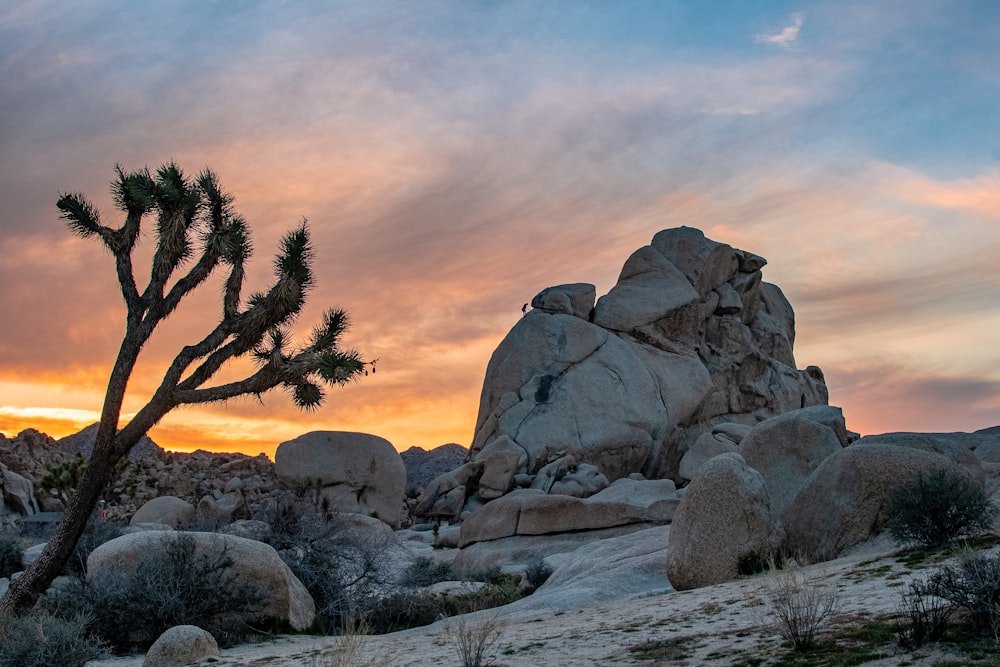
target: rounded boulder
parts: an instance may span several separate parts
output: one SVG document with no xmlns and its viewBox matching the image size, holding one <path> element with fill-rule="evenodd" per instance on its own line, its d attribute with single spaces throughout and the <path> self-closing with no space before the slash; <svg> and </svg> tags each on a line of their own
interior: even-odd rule
<svg viewBox="0 0 1000 667">
<path fill-rule="evenodd" d="M 767 559 L 781 542 L 780 527 L 771 507 L 764 480 L 760 473 L 748 466 L 739 454 L 727 453 L 713 458 L 704 465 L 684 493 L 673 517 L 667 552 L 667 576 L 676 590 L 688 590 L 732 580 L 738 576 L 740 559 L 751 554 Z"/>
<path fill-rule="evenodd" d="M 336 511 L 374 516 L 394 527 L 399 527 L 403 516 L 406 484 L 406 470 L 401 457 L 391 443 L 381 437 L 361 433 L 326 431 L 318 431 L 308 433 L 280 444 L 275 453 L 275 473 L 282 482 L 297 487 L 318 489 L 321 497 Z"/>
</svg>

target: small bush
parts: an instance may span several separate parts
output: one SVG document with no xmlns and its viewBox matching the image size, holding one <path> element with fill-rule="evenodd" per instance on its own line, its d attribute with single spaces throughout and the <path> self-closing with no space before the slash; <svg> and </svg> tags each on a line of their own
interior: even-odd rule
<svg viewBox="0 0 1000 667">
<path fill-rule="evenodd" d="M 401 580 L 403 586 L 412 588 L 429 586 L 439 582 L 451 580 L 453 576 L 450 563 L 444 562 L 437 562 L 433 559 L 428 557 L 418 557 L 412 561 L 403 574 Z"/>
<path fill-rule="evenodd" d="M 838 602 L 836 589 L 813 578 L 808 577 L 799 570 L 787 570 L 776 573 L 767 580 L 765 596 L 770 604 L 769 610 L 776 629 L 783 638 L 790 642 L 796 651 L 805 651 L 812 647 L 817 633 L 825 620 L 836 611 Z"/>
<path fill-rule="evenodd" d="M 542 557 L 534 556 L 528 563 L 525 572 L 525 577 L 534 589 L 538 588 L 546 582 L 553 572 L 553 568 L 546 563 Z"/>
<path fill-rule="evenodd" d="M 70 618 L 61 618 L 42 611 L 35 611 L 23 616 L 0 620 L 0 667 L 80 667 L 88 661 L 108 657 L 107 645 L 88 631 L 88 617 L 78 614 Z"/>
<path fill-rule="evenodd" d="M 943 567 L 940 571 L 932 575 L 930 581 L 936 587 L 935 592 L 956 607 L 966 611 L 974 626 L 981 632 L 990 634 L 996 639 L 1000 639 L 1000 554 L 980 554 L 966 551 L 959 559 L 957 563 Z"/>
<path fill-rule="evenodd" d="M 894 540 L 900 544 L 915 542 L 931 547 L 940 547 L 962 537 L 973 537 L 989 530 L 997 511 L 981 485 L 967 475 L 946 469 L 938 468 L 896 488 L 893 493 L 886 528 Z"/>
<path fill-rule="evenodd" d="M 0 532 L 0 578 L 8 578 L 12 574 L 22 570 L 22 552 L 20 538 L 18 534 L 12 531 L 5 530 Z"/>
<path fill-rule="evenodd" d="M 458 654 L 462 667 L 481 667 L 492 663 L 495 658 L 495 649 L 503 636 L 504 626 L 496 617 L 478 621 L 467 619 L 460 619 L 448 622 L 445 631 L 447 638 Z"/>
<path fill-rule="evenodd" d="M 900 607 L 900 620 L 896 628 L 899 644 L 905 649 L 915 649 L 928 642 L 936 642 L 943 639 L 950 618 L 954 610 L 953 606 L 943 595 L 940 584 L 932 578 L 926 581 L 912 580 L 903 595 Z"/>
<path fill-rule="evenodd" d="M 374 650 L 369 640 L 372 633 L 372 628 L 363 622 L 349 621 L 342 630 L 335 645 L 312 658 L 307 667 L 382 667 L 395 664 L 398 651 L 391 649 Z"/>
<path fill-rule="evenodd" d="M 737 562 L 737 570 L 740 576 L 752 576 L 766 571 L 770 569 L 768 560 L 759 553 L 760 552 L 752 551 L 742 555 Z"/>
<path fill-rule="evenodd" d="M 477 570 L 468 573 L 464 580 L 483 582 L 489 584 L 501 583 L 506 576 L 499 565 L 494 565 L 482 570 Z"/>
</svg>

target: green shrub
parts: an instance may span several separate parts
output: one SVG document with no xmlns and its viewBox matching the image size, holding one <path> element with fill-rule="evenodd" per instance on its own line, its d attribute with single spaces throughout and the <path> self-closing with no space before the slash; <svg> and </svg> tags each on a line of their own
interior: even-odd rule
<svg viewBox="0 0 1000 667">
<path fill-rule="evenodd" d="M 982 487 L 968 475 L 942 468 L 938 468 L 896 488 L 893 493 L 886 528 L 894 540 L 900 544 L 917 542 L 929 547 L 940 547 L 959 538 L 976 536 L 990 529 L 997 510 Z"/>
<path fill-rule="evenodd" d="M 954 606 L 965 611 L 977 630 L 996 639 L 1000 638 L 1000 554 L 985 554 L 965 552 L 955 564 L 947 565 L 931 576 L 930 583 L 934 586 L 935 594 L 947 600 Z"/>
<path fill-rule="evenodd" d="M 534 556 L 528 563 L 525 572 L 525 577 L 531 585 L 535 590 L 546 582 L 553 572 L 553 568 L 546 563 L 542 557 Z"/>
<path fill-rule="evenodd" d="M 837 589 L 820 580 L 816 575 L 810 576 L 798 570 L 784 570 L 772 574 L 766 582 L 765 595 L 769 604 L 771 617 L 775 628 L 783 638 L 790 642 L 796 651 L 806 651 L 814 645 L 815 638 L 823 624 L 836 611 L 838 604 Z"/>
<path fill-rule="evenodd" d="M 919 647 L 928 642 L 936 642 L 942 640 L 955 607 L 945 598 L 939 582 L 932 578 L 925 580 L 912 580 L 907 589 L 902 595 L 899 618 L 897 622 L 896 631 L 899 643 L 902 647 L 911 650 Z"/>
<path fill-rule="evenodd" d="M 0 532 L 0 578 L 8 578 L 11 574 L 22 570 L 22 552 L 19 535 L 13 531 L 5 530 Z"/>
<path fill-rule="evenodd" d="M 42 611 L 35 611 L 23 616 L 0 620 L 0 667 L 80 667 L 88 661 L 108 657 L 107 645 L 88 630 L 88 617 L 78 614 L 68 618 L 61 618 Z"/>
<path fill-rule="evenodd" d="M 441 582 L 451 580 L 453 576 L 450 563 L 444 562 L 438 562 L 429 557 L 418 557 L 412 561 L 403 574 L 401 580 L 403 586 L 412 588 L 429 586 Z"/>
</svg>

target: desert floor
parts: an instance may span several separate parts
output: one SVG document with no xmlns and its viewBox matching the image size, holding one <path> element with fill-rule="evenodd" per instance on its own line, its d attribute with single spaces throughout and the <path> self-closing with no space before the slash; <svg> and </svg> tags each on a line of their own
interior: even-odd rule
<svg viewBox="0 0 1000 667">
<path fill-rule="evenodd" d="M 547 610 L 545 585 L 534 595 L 507 607 L 438 622 L 429 626 L 387 635 L 345 639 L 333 637 L 289 636 L 223 650 L 221 656 L 204 663 L 218 666 L 321 667 L 340 665 L 391 665 L 401 667 L 462 664 L 453 642 L 461 624 L 474 629 L 485 623 L 497 623 L 503 633 L 490 653 L 496 666 L 543 665 L 547 667 L 578 667 L 582 665 L 758 665 L 789 664 L 790 649 L 773 628 L 766 601 L 772 575 L 763 574 L 688 592 L 657 592 L 570 609 L 561 603 Z M 904 553 L 881 541 L 875 541 L 837 560 L 795 570 L 816 585 L 834 587 L 837 592 L 837 611 L 824 626 L 824 637 L 836 637 L 838 650 L 849 651 L 857 642 L 850 638 L 850 630 L 897 612 L 909 580 L 929 573 L 937 564 L 928 562 L 906 565 Z M 915 652 L 902 651 L 893 640 L 867 651 L 865 665 L 962 665 L 970 660 L 949 644 L 925 646 Z M 89 663 L 90 667 L 140 667 L 142 656 L 111 659 Z M 972 664 L 989 665 L 996 656 L 984 656 Z M 822 664 L 820 658 L 792 664 Z"/>
</svg>

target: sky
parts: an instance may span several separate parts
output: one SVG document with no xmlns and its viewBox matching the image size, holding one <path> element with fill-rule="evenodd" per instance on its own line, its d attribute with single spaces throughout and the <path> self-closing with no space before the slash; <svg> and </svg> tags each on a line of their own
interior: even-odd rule
<svg viewBox="0 0 1000 667">
<path fill-rule="evenodd" d="M 820 365 L 851 429 L 864 434 L 898 431 L 969 431 L 1000 424 L 1000 16 L 994 1 L 780 2 L 577 1 L 259 2 L 37 0 L 0 6 L 0 431 L 10 437 L 30 426 L 60 438 L 96 421 L 125 320 L 111 256 L 95 241 L 70 234 L 54 206 L 60 193 L 83 192 L 101 211 L 105 225 L 121 224 L 108 191 L 116 163 L 134 170 L 174 161 L 189 175 L 211 166 L 254 231 L 247 290 L 267 287 L 275 248 L 284 232 L 308 218 L 316 252 L 316 284 L 296 329 L 306 333 L 328 307 L 345 307 L 353 321 L 345 342 L 378 363 L 376 373 L 330 393 L 323 408 L 303 414 L 281 393 L 173 411 L 150 434 L 166 448 L 273 454 L 278 443 L 312 430 L 362 431 L 386 437 L 398 449 L 470 443 L 488 357 L 536 293 L 547 286 L 586 281 L 607 293 L 626 258 L 661 229 L 685 225 L 768 259 L 763 278 L 781 287 L 797 312 L 797 365 Z M 218 279 L 190 299 L 151 340 L 130 383 L 124 419 L 141 407 L 181 345 L 199 340 L 219 318 Z M 151 223 L 139 252 L 147 258 L 154 243 Z"/>
</svg>

